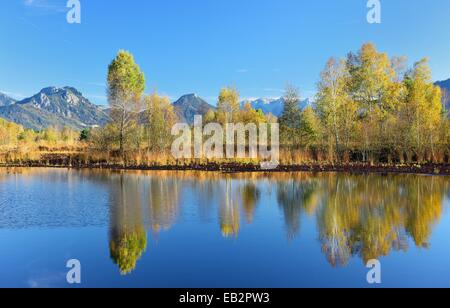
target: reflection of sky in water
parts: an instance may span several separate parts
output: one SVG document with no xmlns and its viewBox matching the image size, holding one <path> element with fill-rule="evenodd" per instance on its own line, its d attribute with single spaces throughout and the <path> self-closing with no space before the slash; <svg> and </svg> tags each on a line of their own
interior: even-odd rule
<svg viewBox="0 0 450 308">
<path fill-rule="evenodd" d="M 82 262 L 83 286 L 214 287 L 289 287 L 312 286 L 366 286 L 364 261 L 380 257 L 383 267 L 383 286 L 450 286 L 449 237 L 450 217 L 448 213 L 450 181 L 448 177 L 356 175 L 320 174 L 247 174 L 225 175 L 214 173 L 164 172 L 125 172 L 46 170 L 18 169 L 12 172 L 1 171 L 0 176 L 0 241 L 3 247 L 0 253 L 0 286 L 48 287 L 65 285 L 66 261 L 75 257 Z"/>
</svg>

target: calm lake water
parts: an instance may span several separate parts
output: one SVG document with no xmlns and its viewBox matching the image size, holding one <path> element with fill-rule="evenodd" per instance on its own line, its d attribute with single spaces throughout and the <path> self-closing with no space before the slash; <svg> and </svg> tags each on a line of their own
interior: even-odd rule
<svg viewBox="0 0 450 308">
<path fill-rule="evenodd" d="M 216 173 L 188 172 L 126 172 L 35 169 L 1 169 L 0 177 L 0 287 L 70 287 L 66 281 L 66 262 L 71 259 L 79 259 L 82 266 L 82 287 L 364 287 L 368 287 L 366 261 L 378 258 L 382 265 L 382 287 L 450 286 L 450 178 L 408 175 L 364 175 L 296 173 L 227 175 Z"/>
</svg>

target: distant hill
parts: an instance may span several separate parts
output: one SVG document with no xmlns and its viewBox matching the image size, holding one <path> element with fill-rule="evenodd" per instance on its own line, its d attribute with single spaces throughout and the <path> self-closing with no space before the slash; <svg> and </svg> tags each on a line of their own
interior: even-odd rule
<svg viewBox="0 0 450 308">
<path fill-rule="evenodd" d="M 446 107 L 447 110 L 450 110 L 450 79 L 443 81 L 439 81 L 434 84 L 438 86 L 443 90 L 443 102 Z"/>
<path fill-rule="evenodd" d="M 264 114 L 271 114 L 277 117 L 281 116 L 284 110 L 284 98 L 273 99 L 269 98 L 261 98 L 254 100 L 241 102 L 241 106 L 249 102 L 253 108 L 257 110 L 262 110 Z M 308 99 L 300 101 L 299 108 L 303 110 L 305 108 L 312 105 L 312 102 Z"/>
<path fill-rule="evenodd" d="M 7 95 L 0 92 L 0 107 L 3 106 L 7 106 L 12 105 L 16 103 L 16 100 L 8 96 Z"/>
<path fill-rule="evenodd" d="M 76 129 L 80 129 L 97 126 L 101 126 L 107 123 L 109 117 L 101 108 L 93 104 L 74 88 L 70 87 L 59 88 L 55 87 L 49 87 L 43 89 L 36 95 L 13 104 L 0 107 L 0 117 L 18 124 L 30 129 L 41 130 L 49 126 L 62 127 L 67 126 Z"/>
<path fill-rule="evenodd" d="M 180 121 L 182 121 L 186 123 L 193 124 L 195 115 L 205 115 L 210 109 L 215 110 L 215 107 L 209 104 L 204 100 L 195 94 L 189 94 L 183 96 L 179 99 L 173 104 Z"/>
</svg>

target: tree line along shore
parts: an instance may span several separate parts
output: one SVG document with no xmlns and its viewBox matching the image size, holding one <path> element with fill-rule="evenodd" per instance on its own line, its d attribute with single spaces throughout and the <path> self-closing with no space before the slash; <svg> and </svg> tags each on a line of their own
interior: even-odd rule
<svg viewBox="0 0 450 308">
<path fill-rule="evenodd" d="M 448 94 L 433 84 L 428 60 L 424 58 L 409 67 L 406 57 L 391 57 L 385 53 L 379 52 L 373 44 L 367 43 L 356 52 L 351 52 L 343 59 L 331 58 L 326 64 L 317 83 L 317 93 L 313 104 L 303 109 L 299 107 L 300 97 L 299 90 L 288 84 L 284 97 L 284 112 L 279 118 L 255 109 L 249 103 L 242 106 L 239 91 L 232 87 L 225 87 L 219 91 L 217 107 L 203 115 L 203 126 L 212 123 L 256 123 L 270 126 L 277 122 L 280 128 L 280 165 L 276 171 L 325 171 L 404 172 L 449 175 L 450 149 L 450 121 L 442 99 Z M 48 166 L 97 167 L 155 169 L 159 168 L 240 171 L 258 171 L 260 161 L 256 159 L 175 159 L 171 154 L 170 148 L 176 136 L 171 135 L 172 128 L 179 120 L 170 99 L 154 93 L 145 96 L 145 76 L 131 53 L 120 50 L 108 68 L 107 76 L 110 122 L 103 127 L 87 129 L 80 132 L 69 128 L 60 129 L 51 127 L 37 132 L 0 119 L 0 164 L 4 166 Z"/>
</svg>

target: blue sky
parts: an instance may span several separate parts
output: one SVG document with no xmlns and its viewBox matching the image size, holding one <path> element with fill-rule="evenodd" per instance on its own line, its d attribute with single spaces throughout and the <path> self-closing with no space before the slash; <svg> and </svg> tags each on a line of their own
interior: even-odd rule
<svg viewBox="0 0 450 308">
<path fill-rule="evenodd" d="M 221 87 L 229 85 L 237 87 L 244 98 L 259 97 L 280 97 L 287 82 L 297 86 L 304 97 L 313 95 L 320 72 L 329 56 L 344 57 L 350 50 L 356 50 L 365 42 L 373 42 L 381 50 L 393 55 L 407 55 L 411 63 L 425 56 L 429 57 L 434 79 L 438 80 L 450 78 L 450 0 L 421 1 L 417 0 L 382 0 L 382 23 L 378 25 L 366 23 L 367 0 L 158 0 L 80 0 L 82 17 L 80 26 L 66 23 L 66 0 L 0 0 L 0 90 L 18 98 L 30 96 L 49 85 L 62 86 L 68 85 L 76 87 L 96 104 L 105 104 L 105 82 L 107 66 L 119 49 L 126 49 L 132 52 L 147 76 L 147 93 L 156 90 L 175 99 L 186 93 L 196 93 L 213 104 Z"/>
</svg>

